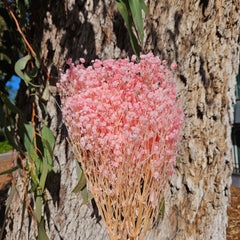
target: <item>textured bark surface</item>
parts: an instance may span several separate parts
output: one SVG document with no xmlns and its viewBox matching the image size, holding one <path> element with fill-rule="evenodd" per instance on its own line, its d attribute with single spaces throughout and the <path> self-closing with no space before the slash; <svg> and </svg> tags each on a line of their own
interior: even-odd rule
<svg viewBox="0 0 240 240">
<path fill-rule="evenodd" d="M 148 50 L 153 48 L 155 53 L 168 59 L 176 61 L 179 65 L 178 82 L 179 95 L 186 115 L 184 133 L 181 149 L 183 164 L 178 165 L 172 181 L 171 196 L 169 203 L 169 215 L 172 221 L 165 218 L 162 229 L 167 229 L 160 232 L 156 231 L 152 239 L 157 239 L 159 235 L 164 239 L 225 239 L 227 220 L 226 211 L 229 199 L 231 179 L 231 142 L 230 135 L 231 131 L 230 124 L 232 120 L 232 105 L 234 98 L 234 86 L 239 54 L 239 11 L 239 1 L 190 1 L 185 1 L 180 4 L 174 4 L 174 1 L 150 1 L 150 13 L 155 19 L 149 22 L 147 29 L 151 28 L 151 33 L 155 31 L 155 35 L 149 34 L 147 40 Z M 168 228 L 169 224 L 172 228 Z"/>
<path fill-rule="evenodd" d="M 177 164 L 176 169 L 170 184 L 171 190 L 166 199 L 167 203 L 165 215 L 163 222 L 150 231 L 148 239 L 206 240 L 211 239 L 220 240 L 226 238 L 227 215 L 227 207 L 229 202 L 232 166 L 231 161 L 231 126 L 233 115 L 234 89 L 238 66 L 239 53 L 240 1 L 231 1 L 211 0 L 207 1 L 147 0 L 151 17 L 146 20 L 146 52 L 150 51 L 171 63 L 173 61 L 177 62 L 179 67 L 176 76 L 178 91 L 186 116 L 180 153 L 182 164 Z M 113 1 L 93 0 L 44 1 L 33 4 L 33 39 L 41 46 L 42 56 L 53 79 L 51 88 L 52 94 L 47 107 L 51 117 L 49 123 L 56 137 L 55 156 L 55 165 L 61 174 L 56 174 L 50 178 L 51 188 L 48 192 L 48 210 L 46 214 L 48 232 L 50 239 L 70 239 L 93 240 L 108 239 L 105 228 L 96 216 L 94 209 L 91 204 L 81 206 L 81 194 L 75 195 L 71 192 L 77 182 L 76 170 L 74 157 L 66 141 L 67 132 L 62 122 L 60 111 L 56 103 L 59 99 L 53 81 L 58 79 L 60 67 L 65 69 L 65 60 L 70 57 L 76 60 L 81 57 L 85 57 L 88 63 L 93 59 L 97 57 L 101 59 L 124 57 L 132 53 L 126 29 Z M 19 177 L 17 183 L 19 194 L 16 194 L 8 222 L 6 239 L 14 239 L 18 238 L 21 218 L 22 184 Z M 27 216 L 20 239 L 33 239 L 33 221 L 30 229 L 27 224 L 32 219 Z"/>
</svg>

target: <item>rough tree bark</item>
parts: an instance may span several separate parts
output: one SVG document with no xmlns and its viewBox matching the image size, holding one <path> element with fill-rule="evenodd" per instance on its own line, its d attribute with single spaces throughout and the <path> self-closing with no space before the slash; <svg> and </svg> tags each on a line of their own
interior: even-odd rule
<svg viewBox="0 0 240 240">
<path fill-rule="evenodd" d="M 180 152 L 182 164 L 177 164 L 173 177 L 170 183 L 171 190 L 166 199 L 167 203 L 165 216 L 163 222 L 150 231 L 149 239 L 207 240 L 211 239 L 220 240 L 226 238 L 227 214 L 227 207 L 229 203 L 232 167 L 231 158 L 231 124 L 233 120 L 234 87 L 239 63 L 239 48 L 240 4 L 239 0 L 234 1 L 208 0 L 185 1 L 169 0 L 147 0 L 151 17 L 145 21 L 146 37 L 145 52 L 150 51 L 171 63 L 173 61 L 177 62 L 179 67 L 176 76 L 179 96 L 186 116 Z M 57 80 L 59 76 L 59 67 L 64 68 L 66 59 L 70 57 L 76 60 L 81 57 L 86 58 L 88 64 L 91 59 L 122 58 L 132 53 L 126 29 L 113 1 L 101 0 L 73 0 L 45 1 L 34 1 L 32 8 L 32 35 L 35 42 L 41 46 L 42 57 L 52 77 Z M 49 124 L 56 137 L 55 156 L 55 164 L 60 173 L 51 178 L 52 183 L 48 193 L 48 210 L 46 214 L 48 232 L 50 239 L 70 239 L 93 240 L 108 239 L 106 231 L 100 220 L 96 217 L 94 209 L 91 204 L 81 206 L 81 194 L 75 195 L 71 193 L 77 181 L 74 158 L 65 139 L 67 135 L 56 100 L 59 104 L 59 98 L 52 80 L 51 85 L 52 95 L 47 105 L 50 115 Z M 19 234 L 22 196 L 20 179 L 17 180 L 20 194 L 15 196 L 7 228 L 7 239 L 15 239 Z M 30 219 L 27 215 L 21 239 L 33 239 L 33 231 L 28 226 Z"/>
</svg>

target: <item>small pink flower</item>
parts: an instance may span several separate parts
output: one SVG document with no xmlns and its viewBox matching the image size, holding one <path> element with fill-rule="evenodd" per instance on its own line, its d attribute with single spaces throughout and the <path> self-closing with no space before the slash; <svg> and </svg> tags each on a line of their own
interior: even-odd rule
<svg viewBox="0 0 240 240">
<path fill-rule="evenodd" d="M 84 58 L 80 58 L 80 62 L 83 63 L 85 63 L 85 59 Z"/>
<path fill-rule="evenodd" d="M 172 63 L 170 67 L 172 70 L 177 68 L 177 64 L 176 63 Z"/>
<path fill-rule="evenodd" d="M 72 61 L 72 58 L 69 58 L 66 63 L 69 65 L 71 65 Z"/>
<path fill-rule="evenodd" d="M 137 58 L 136 55 L 133 55 L 131 59 L 132 62 L 135 62 Z"/>
</svg>

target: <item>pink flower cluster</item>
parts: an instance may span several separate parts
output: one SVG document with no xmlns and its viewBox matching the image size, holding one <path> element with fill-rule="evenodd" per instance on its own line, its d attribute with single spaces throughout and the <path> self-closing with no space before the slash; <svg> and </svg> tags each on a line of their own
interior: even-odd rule
<svg viewBox="0 0 240 240">
<path fill-rule="evenodd" d="M 81 64 L 76 66 L 69 59 L 68 63 L 70 67 L 61 77 L 59 86 L 63 95 L 62 106 L 62 112 L 69 128 L 70 134 L 74 141 L 80 144 L 81 148 L 89 151 L 94 154 L 95 158 L 105 156 L 104 165 L 112 168 L 116 168 L 124 163 L 124 161 L 132 161 L 133 167 L 138 164 L 142 164 L 151 159 L 151 167 L 154 178 L 158 179 L 161 173 L 160 169 L 164 164 L 171 165 L 175 164 L 176 154 L 176 146 L 179 139 L 180 128 L 183 123 L 184 116 L 178 102 L 176 102 L 176 86 L 170 76 L 171 72 L 166 67 L 166 62 L 161 60 L 151 54 L 141 55 L 140 62 L 136 64 L 134 55 L 131 61 L 127 59 L 120 59 L 116 61 L 111 59 L 103 61 L 97 60 L 93 61 L 93 65 L 86 68 L 84 65 L 84 59 L 80 59 Z M 171 68 L 174 69 L 178 66 L 172 63 Z"/>
</svg>

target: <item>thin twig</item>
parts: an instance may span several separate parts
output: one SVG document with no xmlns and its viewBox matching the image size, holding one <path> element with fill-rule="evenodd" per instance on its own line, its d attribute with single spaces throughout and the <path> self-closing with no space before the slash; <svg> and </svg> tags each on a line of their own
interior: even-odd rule
<svg viewBox="0 0 240 240">
<path fill-rule="evenodd" d="M 27 46 L 31 52 L 35 57 L 36 58 L 37 58 L 41 65 L 47 76 L 47 78 L 45 86 L 46 86 L 49 79 L 50 79 L 50 75 L 48 74 L 47 70 L 43 64 L 41 60 L 31 46 L 27 40 L 20 27 L 18 21 L 15 16 L 10 7 L 7 1 L 5 0 L 3 0 L 4 3 L 7 8 L 8 8 L 9 12 L 14 20 L 18 31 L 22 37 Z"/>
</svg>

